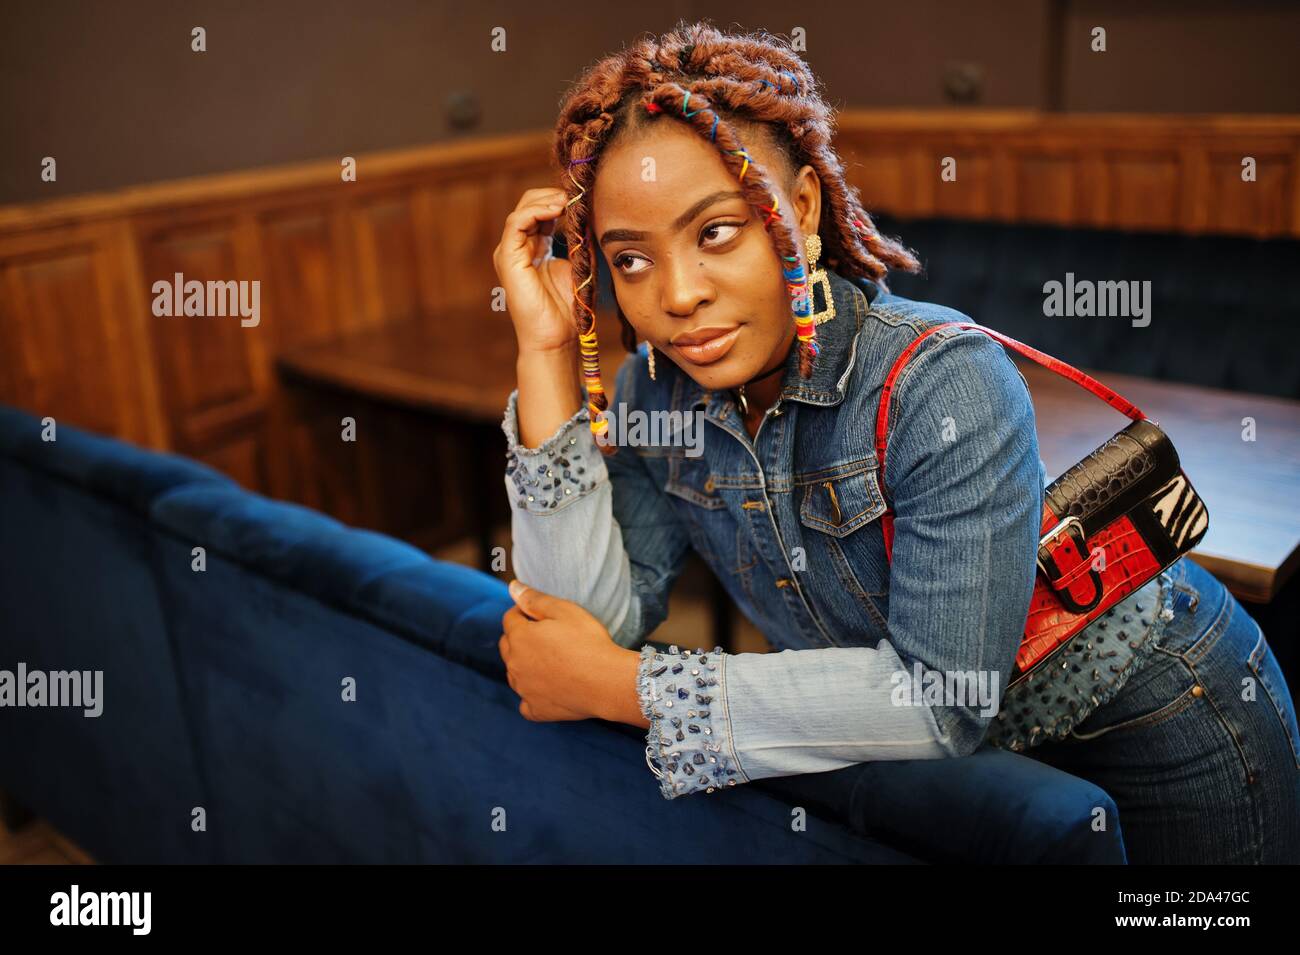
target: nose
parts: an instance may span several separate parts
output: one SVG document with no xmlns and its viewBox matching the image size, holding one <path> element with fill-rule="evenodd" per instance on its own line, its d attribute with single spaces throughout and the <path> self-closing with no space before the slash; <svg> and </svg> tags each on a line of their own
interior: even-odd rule
<svg viewBox="0 0 1300 955">
<path fill-rule="evenodd" d="M 693 256 L 667 255 L 660 273 L 663 277 L 662 295 L 662 307 L 666 313 L 683 317 L 691 315 L 701 305 L 713 300 L 716 294 L 713 286 L 706 274 L 704 265 Z"/>
</svg>

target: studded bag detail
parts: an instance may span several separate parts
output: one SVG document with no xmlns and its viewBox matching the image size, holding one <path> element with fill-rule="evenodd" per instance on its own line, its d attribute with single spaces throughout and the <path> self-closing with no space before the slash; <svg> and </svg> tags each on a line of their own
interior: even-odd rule
<svg viewBox="0 0 1300 955">
<path fill-rule="evenodd" d="M 976 330 L 1083 387 L 1132 419 L 1132 423 L 1052 482 L 1045 492 L 1034 591 L 1007 693 L 1054 662 L 1077 634 L 1194 548 L 1208 530 L 1208 511 L 1180 466 L 1178 455 L 1167 435 L 1130 402 L 1086 374 L 1049 355 L 977 323 L 950 322 L 928 327 L 901 352 L 884 383 L 876 422 L 876 451 L 881 487 L 890 501 L 884 482 L 890 399 L 897 377 L 922 340 L 938 330 L 951 327 Z M 892 504 L 881 517 L 887 559 L 892 562 L 893 515 Z"/>
<path fill-rule="evenodd" d="M 1173 586 L 1168 574 L 1164 572 L 1121 600 L 1076 635 L 1028 678 L 1020 681 L 1005 692 L 999 712 L 990 725 L 986 741 L 995 746 L 1019 752 L 1048 741 L 1063 739 L 1102 705 L 1113 699 L 1129 678 L 1149 660 L 1160 641 L 1165 624 L 1172 618 Z"/>
</svg>

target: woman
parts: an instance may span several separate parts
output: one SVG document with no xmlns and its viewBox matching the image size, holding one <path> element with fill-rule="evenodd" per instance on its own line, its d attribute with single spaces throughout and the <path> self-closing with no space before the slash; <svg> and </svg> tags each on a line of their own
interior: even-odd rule
<svg viewBox="0 0 1300 955">
<path fill-rule="evenodd" d="M 886 473 L 880 474 L 871 431 L 887 368 L 924 329 L 965 316 L 887 294 L 886 270 L 918 267 L 910 252 L 875 231 L 831 146 L 833 118 L 804 62 L 772 37 L 724 35 L 704 24 L 679 28 L 597 63 L 568 95 L 557 124 L 556 154 L 569 179 L 565 189 L 528 189 L 508 219 L 494 259 L 519 341 L 518 383 L 504 414 L 517 577 L 499 648 L 528 720 L 612 719 L 647 728 L 647 761 L 665 797 L 722 790 L 758 778 L 831 770 L 863 761 L 962 757 L 987 740 L 1053 763 L 1101 785 L 1118 803 L 1130 861 L 1300 861 L 1300 747 L 1291 695 L 1258 626 L 1214 577 L 1183 559 L 1085 629 L 1056 662 L 1081 675 L 1073 699 L 1007 688 L 1034 584 L 1044 477 L 1029 392 L 1003 347 L 978 331 L 942 329 L 922 341 L 893 391 Z M 667 596 L 690 548 L 698 552 L 780 653 L 744 654 L 641 646 L 667 613 Z M 597 254 L 611 277 L 629 356 L 617 374 L 617 409 L 609 406 L 599 372 L 594 325 Z M 880 531 L 887 487 L 897 520 L 890 563 Z M 569 261 L 549 256 L 549 234 L 564 213 Z"/>
</svg>

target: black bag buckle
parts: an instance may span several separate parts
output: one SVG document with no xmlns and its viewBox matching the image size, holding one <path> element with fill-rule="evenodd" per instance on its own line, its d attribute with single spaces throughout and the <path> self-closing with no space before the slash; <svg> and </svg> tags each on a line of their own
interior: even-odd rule
<svg viewBox="0 0 1300 955">
<path fill-rule="evenodd" d="M 1093 598 L 1086 604 L 1078 603 L 1067 588 L 1058 588 L 1057 583 L 1062 574 L 1052 554 L 1052 544 L 1061 533 L 1068 534 L 1074 543 L 1081 561 L 1090 561 L 1090 555 L 1082 524 L 1076 516 L 1070 516 L 1061 521 L 1040 539 L 1037 561 L 1038 569 L 1053 587 L 1062 603 L 1074 613 L 1085 614 L 1098 605 L 1103 594 L 1102 582 L 1096 569 L 1090 567 L 1089 575 L 1094 587 Z"/>
</svg>

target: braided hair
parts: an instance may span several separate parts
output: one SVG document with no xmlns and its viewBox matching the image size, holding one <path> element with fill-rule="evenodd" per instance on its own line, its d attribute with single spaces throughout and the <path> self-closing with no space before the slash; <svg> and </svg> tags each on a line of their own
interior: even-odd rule
<svg viewBox="0 0 1300 955">
<path fill-rule="evenodd" d="M 608 407 L 599 368 L 595 315 L 597 252 L 590 233 L 591 195 L 600 155 L 619 138 L 641 132 L 665 115 L 685 124 L 718 148 L 721 158 L 738 179 L 742 193 L 752 207 L 766 214 L 764 225 L 783 264 L 798 336 L 800 376 L 809 378 L 818 351 L 803 258 L 765 170 L 752 159 L 739 134 L 742 129 L 766 136 L 786 162 L 786 169 L 777 171 L 787 183 L 805 163 L 818 173 L 829 221 L 821 233 L 829 265 L 846 277 L 865 277 L 882 284 L 890 268 L 915 272 L 920 266 L 914 255 L 895 240 L 882 236 L 861 204 L 857 190 L 846 182 L 842 163 L 831 144 L 835 128 L 835 115 L 818 91 L 816 78 L 786 40 L 762 31 L 726 34 L 706 23 L 679 22 L 673 30 L 657 38 L 644 37 L 588 69 L 564 97 L 555 128 L 554 157 L 569 179 L 565 228 L 574 285 L 574 312 L 593 434 L 599 439 L 609 428 L 602 414 Z M 619 308 L 623 346 L 635 350 L 635 333 Z M 617 450 L 598 439 L 603 454 Z"/>
</svg>

